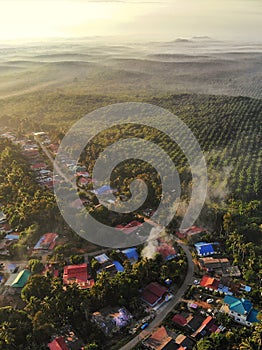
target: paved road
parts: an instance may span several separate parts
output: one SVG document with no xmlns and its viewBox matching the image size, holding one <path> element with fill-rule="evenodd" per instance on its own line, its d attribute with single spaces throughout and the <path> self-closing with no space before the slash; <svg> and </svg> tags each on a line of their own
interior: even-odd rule
<svg viewBox="0 0 262 350">
<path fill-rule="evenodd" d="M 124 346 L 118 350 L 129 350 L 133 349 L 136 345 L 144 339 L 158 326 L 159 326 L 166 317 L 172 310 L 180 300 L 184 294 L 189 284 L 193 284 L 194 265 L 190 251 L 187 245 L 182 242 L 177 240 L 178 245 L 183 249 L 187 257 L 188 263 L 188 268 L 186 276 L 184 281 L 182 285 L 172 299 L 163 306 L 158 313 L 156 317 L 149 325 L 146 330 L 140 332 L 140 333 Z"/>
<path fill-rule="evenodd" d="M 38 137 L 35 137 L 35 139 L 41 148 L 42 150 L 48 158 L 53 166 L 53 167 L 56 171 L 65 181 L 70 183 L 71 181 L 61 170 L 55 162 L 55 161 L 48 149 L 42 144 L 41 139 L 40 141 Z"/>
</svg>

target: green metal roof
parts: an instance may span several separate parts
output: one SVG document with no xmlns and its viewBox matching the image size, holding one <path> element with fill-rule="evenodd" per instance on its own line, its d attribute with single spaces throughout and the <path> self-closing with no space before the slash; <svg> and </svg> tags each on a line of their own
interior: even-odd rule
<svg viewBox="0 0 262 350">
<path fill-rule="evenodd" d="M 231 296 L 227 296 L 224 298 L 224 302 L 229 305 L 230 310 L 231 310 L 237 313 L 244 315 L 248 314 L 252 308 L 252 303 L 248 300 L 243 298 L 241 299 Z"/>
<path fill-rule="evenodd" d="M 11 286 L 15 288 L 23 288 L 26 283 L 28 280 L 31 274 L 29 270 L 23 270 L 19 272 L 19 273 L 15 279 Z"/>
</svg>

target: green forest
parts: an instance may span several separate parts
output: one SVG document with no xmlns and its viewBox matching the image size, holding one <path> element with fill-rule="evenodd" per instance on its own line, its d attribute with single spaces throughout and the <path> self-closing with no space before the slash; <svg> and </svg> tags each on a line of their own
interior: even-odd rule
<svg viewBox="0 0 262 350">
<path fill-rule="evenodd" d="M 126 94 L 114 96 L 104 95 L 74 95 L 58 93 L 38 93 L 31 94 L 0 101 L 0 125 L 12 130 L 16 125 L 15 130 L 21 133 L 39 130 L 48 131 L 52 136 L 54 140 L 60 140 L 72 124 L 85 115 L 98 108 L 120 102 L 146 102 L 166 109 L 181 118 L 192 131 L 199 142 L 207 160 L 210 181 L 215 189 L 223 183 L 226 188 L 215 190 L 210 194 L 215 196 L 219 193 L 218 198 L 224 192 L 226 196 L 244 200 L 257 199 L 261 197 L 261 121 L 262 105 L 261 100 L 244 97 L 236 97 L 187 94 L 169 95 L 164 95 L 153 97 L 139 94 L 135 96 Z M 100 138 L 98 152 L 106 141 Z M 184 165 L 179 158 L 178 161 L 180 168 Z M 138 136 L 145 136 L 142 130 Z M 95 125 L 90 125 L 90 128 L 95 128 Z M 173 153 L 173 159 L 178 155 Z"/>
</svg>

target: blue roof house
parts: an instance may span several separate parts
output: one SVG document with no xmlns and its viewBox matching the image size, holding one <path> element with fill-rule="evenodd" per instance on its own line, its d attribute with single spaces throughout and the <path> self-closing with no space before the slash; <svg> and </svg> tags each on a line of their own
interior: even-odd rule
<svg viewBox="0 0 262 350">
<path fill-rule="evenodd" d="M 224 311 L 230 315 L 235 321 L 235 322 L 239 323 L 243 325 L 250 326 L 254 323 L 257 322 L 261 322 L 257 319 L 258 311 L 254 309 L 252 304 L 249 300 L 242 298 L 243 299 L 235 298 L 237 297 L 227 295 L 224 299 L 224 303 L 223 310 Z"/>
<path fill-rule="evenodd" d="M 122 251 L 122 252 L 127 258 L 131 263 L 131 264 L 135 263 L 138 259 L 139 258 L 138 253 L 136 248 L 129 248 Z"/>
<path fill-rule="evenodd" d="M 11 233 L 9 234 L 7 234 L 4 238 L 7 240 L 13 241 L 14 240 L 19 240 L 20 237 L 19 234 Z"/>
<path fill-rule="evenodd" d="M 200 242 L 195 244 L 195 247 L 199 256 L 208 256 L 214 254 L 215 252 L 214 248 L 212 243 Z"/>
<path fill-rule="evenodd" d="M 103 264 L 109 261 L 110 260 L 108 256 L 105 254 L 100 254 L 102 255 L 95 256 L 95 260 L 96 260 L 101 264 Z"/>
<path fill-rule="evenodd" d="M 108 185 L 105 185 L 93 191 L 93 193 L 95 193 L 97 195 L 101 195 L 109 193 L 113 193 L 115 190 Z"/>
<path fill-rule="evenodd" d="M 122 264 L 119 262 L 114 260 L 113 263 L 115 265 L 117 272 L 124 272 L 124 268 Z"/>
</svg>

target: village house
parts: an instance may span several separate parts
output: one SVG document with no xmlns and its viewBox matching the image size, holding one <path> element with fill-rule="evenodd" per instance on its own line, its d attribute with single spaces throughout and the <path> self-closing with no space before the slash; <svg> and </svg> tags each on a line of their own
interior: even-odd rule
<svg viewBox="0 0 262 350">
<path fill-rule="evenodd" d="M 80 177 L 79 179 L 78 177 L 77 183 L 79 187 L 84 188 L 88 186 L 90 182 L 90 180 L 84 177 Z"/>
<path fill-rule="evenodd" d="M 191 337 L 197 340 L 198 340 L 207 335 L 209 335 L 212 333 L 219 333 L 221 332 L 221 328 L 217 325 L 216 326 L 215 319 L 211 316 L 207 316 L 206 318 L 197 329 L 192 335 L 191 333 Z"/>
<path fill-rule="evenodd" d="M 211 291 L 218 290 L 220 282 L 220 280 L 216 279 L 216 278 L 205 275 L 203 277 L 200 282 L 200 286 L 205 288 L 211 290 Z"/>
<path fill-rule="evenodd" d="M 58 336 L 53 339 L 48 345 L 49 350 L 82 350 L 83 348 L 83 344 L 82 340 L 79 339 L 72 330 L 69 330 L 67 333 L 62 336 Z"/>
<path fill-rule="evenodd" d="M 14 288 L 18 288 L 20 289 L 24 287 L 28 280 L 31 275 L 30 271 L 26 269 L 24 269 L 17 273 L 12 273 L 8 279 L 5 284 L 5 286 Z"/>
<path fill-rule="evenodd" d="M 177 344 L 178 348 L 177 350 L 192 350 L 195 344 L 195 342 L 187 336 L 183 334 L 180 334 L 176 337 L 175 342 Z"/>
<path fill-rule="evenodd" d="M 15 241 L 19 240 L 20 236 L 20 233 L 16 232 L 12 232 L 12 230 L 10 234 L 9 232 L 4 238 L 5 240 L 10 241 Z"/>
<path fill-rule="evenodd" d="M 145 287 L 142 293 L 142 297 L 141 295 L 142 300 L 152 307 L 156 307 L 158 304 L 162 304 L 165 300 L 166 302 L 169 292 L 168 294 L 168 289 L 165 287 L 156 282 L 151 282 L 150 284 Z"/>
<path fill-rule="evenodd" d="M 199 256 L 201 257 L 208 256 L 219 253 L 219 244 L 217 243 L 213 243 L 199 242 L 195 244 L 194 245 L 198 255 Z"/>
<path fill-rule="evenodd" d="M 241 273 L 238 267 L 236 266 L 232 266 L 227 258 L 222 258 L 207 257 L 203 258 L 200 258 L 199 261 L 200 268 L 205 271 L 211 273 L 213 272 L 220 275 L 224 277 L 234 276 L 235 277 L 240 277 Z"/>
<path fill-rule="evenodd" d="M 63 278 L 63 285 L 67 285 L 75 283 L 79 286 L 80 289 L 87 289 L 93 287 L 94 283 L 95 283 L 93 278 L 92 280 L 90 273 L 89 275 L 88 266 L 85 262 L 84 264 L 76 265 L 72 265 L 66 266 L 64 267 Z"/>
<path fill-rule="evenodd" d="M 177 255 L 177 252 L 173 246 L 172 243 L 166 242 L 163 238 L 159 238 L 157 241 L 158 243 L 157 252 L 161 255 L 163 259 L 167 261 L 170 260 L 174 259 Z"/>
<path fill-rule="evenodd" d="M 45 170 L 47 166 L 46 163 L 42 162 L 41 163 L 37 163 L 33 164 L 30 166 L 31 170 L 38 171 Z"/>
<path fill-rule="evenodd" d="M 125 308 L 124 307 L 118 308 L 120 307 L 116 307 L 111 309 L 107 308 L 93 313 L 92 318 L 92 322 L 94 322 L 103 332 L 106 336 L 111 336 L 115 333 L 117 333 L 120 329 L 124 328 L 129 325 L 133 317 L 129 311 Z"/>
<path fill-rule="evenodd" d="M 194 237 L 195 239 L 199 237 L 202 234 L 206 233 L 206 230 L 203 228 L 195 226 L 192 226 L 185 229 L 181 229 L 175 233 L 180 239 L 185 239 L 189 240 L 193 238 Z"/>
<path fill-rule="evenodd" d="M 125 258 L 129 260 L 131 264 L 133 264 L 137 261 L 138 261 L 139 256 L 138 255 L 137 249 L 135 248 L 127 248 L 129 249 L 122 250 L 122 254 L 126 257 Z"/>
<path fill-rule="evenodd" d="M 33 249 L 35 252 L 42 251 L 48 251 L 53 250 L 56 244 L 56 241 L 58 237 L 58 234 L 54 233 L 47 233 L 42 236 L 34 247 Z"/>
<path fill-rule="evenodd" d="M 134 220 L 129 223 L 127 224 L 120 224 L 115 227 L 126 234 L 132 233 L 133 232 L 138 229 L 138 228 L 142 226 L 142 224 L 141 222 L 137 220 Z"/>
<path fill-rule="evenodd" d="M 254 309 L 252 303 L 248 300 L 244 298 L 239 299 L 233 296 L 226 296 L 223 301 L 224 301 L 224 304 L 221 309 L 222 312 L 226 313 L 233 318 L 235 322 L 239 323 L 246 326 L 250 326 L 253 324 L 251 323 L 259 322 L 258 318 L 257 320 L 258 311 Z"/>
<path fill-rule="evenodd" d="M 52 350 L 70 350 L 68 346 L 67 346 L 63 337 L 61 336 L 56 338 L 53 341 L 48 344 L 49 349 Z"/>
<path fill-rule="evenodd" d="M 143 342 L 144 346 L 149 349 L 154 350 L 162 350 L 173 349 L 177 349 L 179 348 L 168 334 L 165 327 L 161 326 L 155 331 L 152 334 L 148 339 Z M 172 347 L 170 346 L 167 345 L 172 345 Z"/>
<path fill-rule="evenodd" d="M 124 270 L 124 268 L 121 263 L 117 261 L 113 261 L 105 254 L 100 254 L 102 255 L 95 256 L 95 260 L 99 261 L 100 267 L 97 271 L 97 273 L 99 273 L 103 271 L 108 273 L 110 276 L 114 276 L 117 272 L 123 272 Z"/>
</svg>

